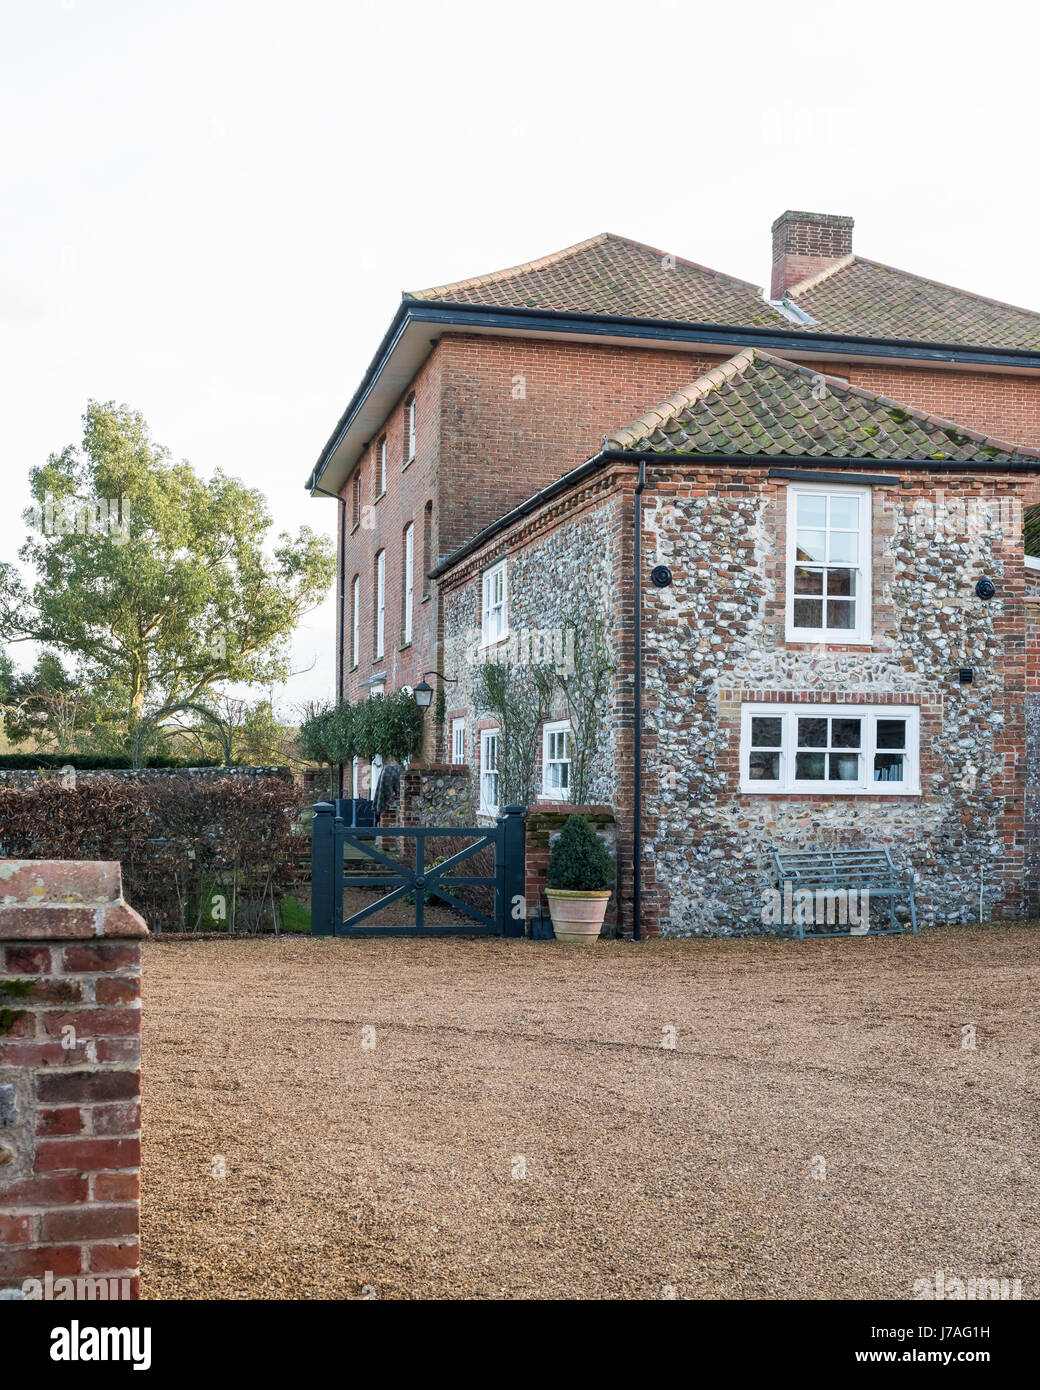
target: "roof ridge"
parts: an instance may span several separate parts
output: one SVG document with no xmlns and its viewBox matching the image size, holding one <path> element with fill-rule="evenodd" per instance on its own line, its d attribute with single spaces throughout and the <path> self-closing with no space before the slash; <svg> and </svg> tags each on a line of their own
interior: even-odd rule
<svg viewBox="0 0 1040 1390">
<path fill-rule="evenodd" d="M 679 264 L 716 277 L 759 294 L 763 293 L 763 288 L 751 282 L 705 265 L 674 253 L 622 235 L 613 233 L 604 233 L 605 239 L 621 242 L 629 246 L 646 251 L 659 258 L 669 257 Z"/>
<path fill-rule="evenodd" d="M 487 273 L 417 291 L 403 291 L 404 298 L 434 298 L 447 291 L 471 288 L 490 283 L 499 283 L 528 272 L 540 270 L 559 263 L 572 255 L 607 241 L 613 234 L 604 232 L 544 256 L 501 270 Z"/>
<path fill-rule="evenodd" d="M 982 304 L 1026 315 L 1034 319 L 1040 319 L 1040 311 L 1003 301 L 944 282 L 937 281 L 931 278 L 862 256 L 852 255 L 846 264 L 856 262 L 899 275 L 911 280 L 960 295 Z M 836 265 L 827 268 L 816 276 L 799 283 L 791 293 L 802 292 L 818 283 L 845 266 Z"/>
<path fill-rule="evenodd" d="M 608 241 L 617 242 L 648 253 L 659 259 L 668 257 L 678 265 L 684 266 L 759 295 L 763 293 L 762 287 L 748 281 L 667 251 L 616 233 L 604 232 L 560 250 L 518 265 L 417 291 L 403 291 L 403 297 L 409 299 L 429 299 L 438 298 L 449 292 L 475 288 L 483 285 L 502 283 L 521 275 L 545 269 L 558 264 L 572 256 Z"/>
<path fill-rule="evenodd" d="M 814 287 L 839 271 L 846 268 L 857 260 L 863 259 L 850 252 L 845 256 L 807 277 L 785 291 L 786 297 L 794 297 L 799 293 Z"/>
</svg>

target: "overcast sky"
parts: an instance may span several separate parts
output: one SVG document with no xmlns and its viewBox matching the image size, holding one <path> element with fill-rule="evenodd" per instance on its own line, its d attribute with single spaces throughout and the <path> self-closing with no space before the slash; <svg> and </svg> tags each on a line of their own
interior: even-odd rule
<svg viewBox="0 0 1040 1390">
<path fill-rule="evenodd" d="M 101 0 L 8 0 L 0 4 L 3 126 L 0 283 L 3 505 L 0 509 L 0 558 L 16 558 L 29 468 L 78 436 L 87 398 L 116 399 L 143 411 L 157 439 L 206 474 L 219 465 L 265 491 L 280 527 L 307 522 L 333 535 L 335 503 L 309 499 L 302 484 L 386 329 L 401 292 L 509 266 L 609 229 L 761 284 L 769 282 L 770 222 L 787 207 L 855 216 L 855 250 L 884 262 L 1037 309 L 1036 12 L 1020 4 L 685 3 L 377 3 Z M 316 668 L 288 685 L 283 704 L 333 693 L 332 601 L 307 619 L 296 640 L 296 664 Z"/>
</svg>

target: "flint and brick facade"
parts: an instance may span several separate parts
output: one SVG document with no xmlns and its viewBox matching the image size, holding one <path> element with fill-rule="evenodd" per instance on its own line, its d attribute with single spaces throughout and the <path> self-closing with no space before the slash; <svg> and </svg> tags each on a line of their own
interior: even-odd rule
<svg viewBox="0 0 1040 1390">
<path fill-rule="evenodd" d="M 872 487 L 874 634 L 871 644 L 821 647 L 785 640 L 783 596 L 788 483 L 768 480 L 768 466 L 751 464 L 736 482 L 730 470 L 664 463 L 650 468 L 642 503 L 645 566 L 669 565 L 674 582 L 667 588 L 644 587 L 643 928 L 675 935 L 761 930 L 761 901 L 774 849 L 888 846 L 903 872 L 914 875 L 922 921 L 960 922 L 1022 915 L 1034 909 L 1036 891 L 1027 831 L 1026 683 L 1035 681 L 1036 601 L 1026 598 L 1020 530 L 999 520 L 1015 516 L 1015 483 L 903 472 L 891 487 Z M 573 590 L 610 612 L 617 667 L 595 760 L 592 801 L 612 807 L 619 823 L 618 850 L 623 862 L 633 823 L 631 540 L 635 505 L 633 469 L 617 466 L 563 502 L 524 519 L 441 577 L 446 633 L 445 666 L 463 679 L 452 713 L 465 715 L 475 743 L 483 717 L 467 700 L 473 666 L 467 639 L 479 610 L 481 568 L 505 557 L 510 577 L 511 623 L 546 628 L 574 620 Z M 916 708 L 920 718 L 920 794 L 799 795 L 741 791 L 741 708 L 747 703 L 812 706 Z M 955 487 L 966 504 L 963 531 L 933 529 Z M 982 573 L 995 581 L 999 596 L 985 603 L 973 591 Z M 471 743 L 467 756 L 476 768 L 480 751 Z M 624 898 L 632 881 L 621 863 Z M 971 685 L 959 681 L 964 668 L 974 671 Z M 979 509 L 994 522 L 978 528 Z"/>
<path fill-rule="evenodd" d="M 595 476 L 543 502 L 538 494 L 603 449 L 612 430 L 732 362 L 737 347 L 772 335 L 770 351 L 856 397 L 871 395 L 899 422 L 908 410 L 944 438 L 908 460 L 978 460 L 978 474 L 958 463 L 948 474 L 898 465 L 892 483 L 871 488 L 874 585 L 870 641 L 804 650 L 784 638 L 786 490 L 755 457 L 741 475 L 687 461 L 649 463 L 643 504 L 644 574 L 655 561 L 673 567 L 673 587 L 644 592 L 644 926 L 677 933 L 753 929 L 753 902 L 770 846 L 884 843 L 916 877 L 925 921 L 1020 913 L 1031 904 L 1034 884 L 1026 802 L 1026 629 L 1035 625 L 1019 533 L 950 530 L 927 542 L 911 518 L 959 499 L 1003 517 L 1040 503 L 1040 474 L 1013 452 L 1040 448 L 1040 316 L 853 256 L 851 218 L 788 212 L 774 224 L 772 300 L 749 285 L 610 234 L 525 266 L 403 298 L 400 337 L 423 333 L 408 321 L 431 306 L 441 315 L 410 378 L 401 377 L 360 447 L 350 445 L 350 410 L 314 474 L 332 466 L 347 509 L 344 579 L 345 699 L 363 699 L 377 679 L 392 691 L 434 669 L 452 677 L 443 725 L 427 715 L 426 762 L 450 760 L 452 719 L 464 719 L 471 809 L 479 807 L 480 734 L 496 721 L 472 704 L 470 676 L 481 623 L 481 576 L 489 564 L 507 557 L 511 632 L 554 629 L 573 619 L 576 595 L 604 612 L 618 663 L 587 799 L 616 815 L 622 929 L 631 881 L 632 780 L 634 467 L 606 460 Z M 740 710 L 748 702 L 912 704 L 920 721 L 920 797 L 753 795 L 739 790 Z M 409 520 L 415 527 L 413 639 L 402 644 L 402 535 Z M 376 555 L 386 550 L 385 654 L 373 654 Z M 836 453 L 809 435 L 788 461 L 803 466 Z M 901 459 L 853 430 L 849 457 Z M 404 467 L 407 401 L 416 401 L 417 457 Z M 974 598 L 968 580 L 987 571 L 999 587 L 989 605 Z M 788 445 L 761 445 L 753 429 L 731 452 L 783 455 Z M 358 662 L 351 661 L 353 576 L 359 576 Z M 389 461 L 385 496 L 373 497 L 382 435 Z M 988 465 L 996 455 L 1013 459 L 1005 477 Z M 678 341 L 693 323 L 701 346 Z M 957 670 L 975 670 L 973 684 L 960 687 Z M 357 476 L 362 508 L 351 526 Z M 503 529 L 498 522 L 515 508 L 523 513 Z"/>
</svg>

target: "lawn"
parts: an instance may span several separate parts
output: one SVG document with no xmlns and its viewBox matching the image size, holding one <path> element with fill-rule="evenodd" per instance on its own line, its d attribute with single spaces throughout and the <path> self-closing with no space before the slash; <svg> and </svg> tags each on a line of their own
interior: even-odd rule
<svg viewBox="0 0 1040 1390">
<path fill-rule="evenodd" d="M 929 930 L 914 938 L 794 942 L 762 939 L 616 943 L 580 948 L 493 939 L 274 939 L 149 941 L 144 952 L 143 1296 L 153 1298 L 726 1298 L 908 1298 L 921 1276 L 1020 1277 L 1024 1299 L 1040 1289 L 1040 1194 L 1036 1142 L 1040 1066 L 1040 936 L 1034 927 Z"/>
</svg>

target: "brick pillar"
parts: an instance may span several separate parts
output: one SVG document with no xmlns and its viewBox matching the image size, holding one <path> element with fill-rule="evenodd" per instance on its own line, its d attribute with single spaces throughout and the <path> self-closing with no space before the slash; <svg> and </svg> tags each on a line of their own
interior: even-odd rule
<svg viewBox="0 0 1040 1390">
<path fill-rule="evenodd" d="M 140 940 L 149 934 L 142 918 L 123 901 L 119 863 L 0 860 L 0 1290 L 23 1291 L 25 1297 L 89 1296 L 90 1285 L 58 1284 L 58 1280 L 110 1280 L 109 1297 L 139 1297 L 140 1029 Z"/>
</svg>

